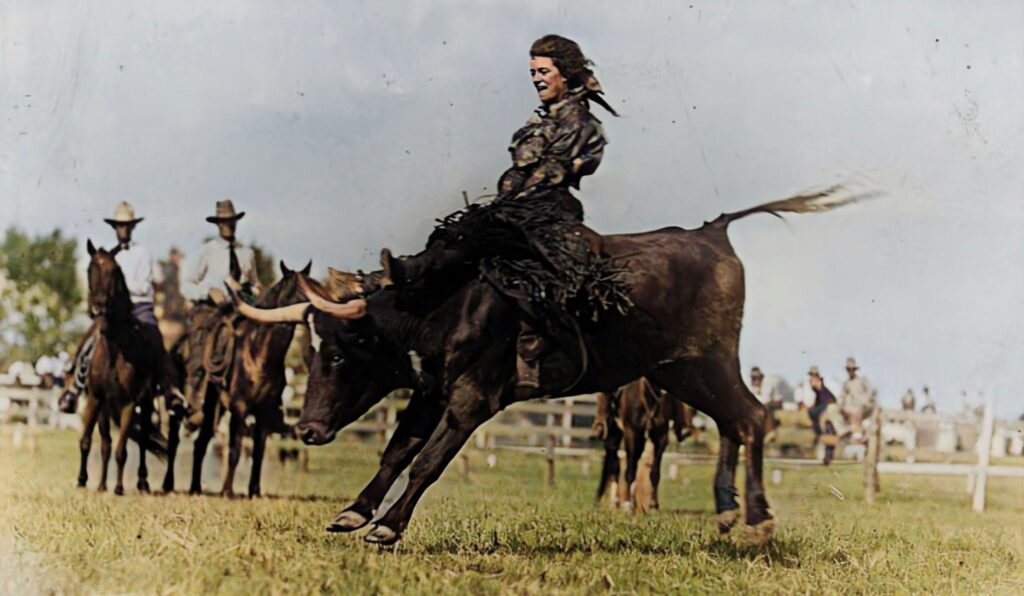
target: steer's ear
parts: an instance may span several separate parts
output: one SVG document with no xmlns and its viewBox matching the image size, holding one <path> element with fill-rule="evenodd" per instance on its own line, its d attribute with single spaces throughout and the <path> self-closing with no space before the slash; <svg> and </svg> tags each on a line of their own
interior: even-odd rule
<svg viewBox="0 0 1024 596">
<path fill-rule="evenodd" d="M 91 241 L 91 239 L 87 239 L 87 250 L 90 257 L 96 256 L 95 255 L 97 251 L 97 250 Z"/>
</svg>

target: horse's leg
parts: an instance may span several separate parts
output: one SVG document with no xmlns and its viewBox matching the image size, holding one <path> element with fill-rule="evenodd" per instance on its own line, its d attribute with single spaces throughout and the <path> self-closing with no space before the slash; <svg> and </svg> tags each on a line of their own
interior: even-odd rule
<svg viewBox="0 0 1024 596">
<path fill-rule="evenodd" d="M 90 394 L 86 404 L 83 419 L 83 431 L 80 440 L 80 469 L 77 480 L 77 486 L 83 489 L 86 485 L 88 476 L 87 467 L 89 454 L 91 450 L 92 437 L 99 413 L 100 405 L 96 399 Z"/>
<path fill-rule="evenodd" d="M 472 382 L 462 377 L 456 383 L 450 400 L 436 428 L 411 466 L 408 485 L 402 495 L 377 523 L 375 527 L 364 539 L 369 542 L 381 544 L 392 544 L 399 540 L 409 521 L 416 505 L 426 489 L 438 479 L 448 464 L 456 455 L 478 426 L 493 416 L 494 412 L 490 406 L 490 400 L 474 387 Z M 493 403 L 501 403 L 496 398 Z"/>
<path fill-rule="evenodd" d="M 211 392 L 207 384 L 207 390 L 203 397 L 202 405 L 203 409 L 203 420 L 198 434 L 194 442 L 193 462 L 191 483 L 189 493 L 197 496 L 202 493 L 202 486 L 201 482 L 203 461 L 205 457 L 209 443 L 215 433 L 214 424 L 217 402 L 215 398 L 211 397 Z"/>
<path fill-rule="evenodd" d="M 656 510 L 660 507 L 659 494 L 659 489 L 661 466 L 663 455 L 669 442 L 669 434 L 668 421 L 659 416 L 659 422 L 653 426 L 648 438 L 652 441 L 654 449 L 653 454 L 653 460 L 650 472 L 650 478 L 652 489 L 651 501 L 649 507 Z"/>
<path fill-rule="evenodd" d="M 101 438 L 101 477 L 97 490 L 103 492 L 107 491 L 107 481 L 109 468 L 109 464 L 112 450 L 111 425 L 111 421 L 108 409 L 105 407 L 100 407 L 99 422 L 99 430 Z"/>
<path fill-rule="evenodd" d="M 413 395 L 407 408 L 399 420 L 398 425 L 382 456 L 379 469 L 375 475 L 364 488 L 353 503 L 342 511 L 331 523 L 327 529 L 332 532 L 349 532 L 363 527 L 372 519 L 377 509 L 395 480 L 421 450 L 437 426 L 443 411 L 439 401 L 431 395 L 421 395 L 417 393 Z"/>
<path fill-rule="evenodd" d="M 146 462 L 146 454 L 145 439 L 149 436 L 152 424 L 150 408 L 147 406 L 141 408 L 141 412 L 138 416 L 141 435 L 138 442 L 139 454 L 139 464 L 137 478 L 137 490 L 141 493 L 149 493 L 150 489 L 148 481 L 148 470 Z M 153 401 L 149 399 L 150 405 Z"/>
<path fill-rule="evenodd" d="M 636 497 L 636 481 L 638 465 L 643 452 L 646 438 L 643 428 L 637 428 L 633 420 L 624 420 L 624 444 L 626 455 L 626 467 L 624 480 L 627 492 L 626 500 L 622 505 L 627 509 L 632 510 L 637 508 Z"/>
<path fill-rule="evenodd" d="M 133 405 L 129 400 L 129 403 L 121 408 L 120 415 L 119 435 L 117 444 L 115 448 L 115 460 L 117 464 L 117 478 L 114 493 L 119 496 L 124 494 L 123 478 L 125 465 L 127 461 L 127 445 L 133 411 Z"/>
<path fill-rule="evenodd" d="M 180 442 L 180 432 L 181 420 L 179 416 L 169 415 L 168 426 L 168 437 L 167 466 L 164 480 L 162 486 L 163 492 L 168 494 L 174 492 L 176 455 Z"/>
<path fill-rule="evenodd" d="M 267 433 L 265 429 L 265 420 L 262 414 L 257 416 L 252 439 L 253 440 L 252 467 L 249 484 L 248 495 L 251 498 L 261 496 L 261 473 L 267 438 Z"/>
<path fill-rule="evenodd" d="M 235 473 L 241 452 L 245 421 L 245 410 L 244 405 L 239 405 L 231 408 L 229 428 L 228 455 L 228 468 L 224 479 L 221 493 L 223 497 L 230 498 L 234 496 L 233 488 Z"/>
<path fill-rule="evenodd" d="M 623 431 L 616 422 L 613 415 L 609 414 L 605 423 L 606 432 L 604 442 L 604 459 L 601 477 L 601 482 L 598 488 L 597 497 L 598 502 L 608 493 L 613 508 L 618 505 L 618 486 L 620 474 L 620 462 L 618 451 L 623 439 Z"/>
</svg>

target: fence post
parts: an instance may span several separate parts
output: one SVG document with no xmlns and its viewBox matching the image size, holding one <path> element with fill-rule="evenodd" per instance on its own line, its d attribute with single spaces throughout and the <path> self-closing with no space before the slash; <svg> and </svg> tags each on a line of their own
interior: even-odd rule
<svg viewBox="0 0 1024 596">
<path fill-rule="evenodd" d="M 865 473 L 864 477 L 865 487 L 865 501 L 869 504 L 873 504 L 875 501 L 876 494 L 880 489 L 878 470 L 878 462 L 880 453 L 881 435 L 881 427 L 882 421 L 881 408 L 876 406 L 872 416 L 872 428 L 868 436 L 868 440 L 865 458 Z"/>
<path fill-rule="evenodd" d="M 546 452 L 547 468 L 547 482 L 548 486 L 553 487 L 555 484 L 555 451 L 556 439 L 555 435 L 551 434 L 548 437 Z"/>
<path fill-rule="evenodd" d="M 976 474 L 972 507 L 974 511 L 984 512 L 986 503 L 986 488 L 989 462 L 990 462 L 994 424 L 994 416 L 991 395 L 985 402 L 982 431 L 977 443 L 978 455 L 978 464 Z"/>
<path fill-rule="evenodd" d="M 562 436 L 562 446 L 567 447 L 571 446 L 572 438 L 571 434 L 573 413 L 574 400 L 572 397 L 564 400 L 565 409 L 562 415 L 562 428 L 564 432 Z"/>
</svg>

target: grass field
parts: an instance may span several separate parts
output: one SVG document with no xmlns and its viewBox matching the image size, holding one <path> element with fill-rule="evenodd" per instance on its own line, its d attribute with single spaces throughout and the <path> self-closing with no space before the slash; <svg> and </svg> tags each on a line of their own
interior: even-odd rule
<svg viewBox="0 0 1024 596">
<path fill-rule="evenodd" d="M 35 453 L 12 449 L 9 433 L 0 437 L 0 592 L 203 593 L 421 593 L 698 592 L 826 592 L 1020 593 L 1024 582 L 1024 481 L 992 478 L 988 513 L 971 513 L 962 479 L 884 476 L 880 502 L 872 507 L 862 504 L 860 466 L 784 469 L 782 485 L 768 487 L 779 530 L 768 546 L 750 547 L 715 535 L 711 506 L 710 465 L 681 467 L 679 479 L 663 481 L 661 511 L 641 516 L 598 509 L 592 503 L 599 461 L 595 455 L 586 475 L 579 460 L 559 460 L 557 486 L 545 486 L 543 458 L 500 451 L 497 468 L 488 469 L 481 451 L 468 450 L 470 470 L 467 478 L 455 465 L 425 497 L 402 543 L 391 551 L 365 545 L 357 536 L 327 534 L 322 527 L 351 499 L 376 468 L 376 447 L 342 442 L 312 451 L 309 473 L 281 469 L 271 457 L 265 467 L 264 499 L 227 501 L 215 496 L 139 496 L 131 483 L 124 498 L 94 492 L 95 476 L 86 492 L 73 487 L 78 465 L 76 437 L 69 433 L 43 434 Z M 161 465 L 150 471 L 159 487 Z M 179 490 L 188 483 L 179 475 Z"/>
</svg>

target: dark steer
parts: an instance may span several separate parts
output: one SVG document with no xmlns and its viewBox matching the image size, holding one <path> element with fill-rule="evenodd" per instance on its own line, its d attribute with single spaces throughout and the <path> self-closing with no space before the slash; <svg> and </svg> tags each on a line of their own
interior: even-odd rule
<svg viewBox="0 0 1024 596">
<path fill-rule="evenodd" d="M 302 280 L 315 311 L 311 327 L 315 352 L 299 429 L 306 444 L 324 444 L 396 388 L 414 389 L 409 408 L 384 452 L 380 469 L 356 500 L 335 519 L 330 530 L 351 531 L 371 522 L 386 492 L 402 470 L 411 464 L 408 486 L 390 509 L 381 515 L 365 540 L 388 545 L 400 539 L 420 498 L 479 426 L 509 404 L 519 400 L 514 389 L 516 345 L 522 314 L 516 305 L 475 274 L 416 312 L 402 308 L 402 295 L 387 286 L 362 297 L 331 301 L 321 286 Z M 545 355 L 540 395 L 564 396 L 613 390 L 642 376 L 713 418 L 721 434 L 721 449 L 713 488 L 720 530 L 726 533 L 735 522 L 740 507 L 734 480 L 740 444 L 745 447 L 745 519 L 756 542 L 771 535 L 774 525 L 762 483 L 763 440 L 769 415 L 742 382 L 738 352 L 744 297 L 743 268 L 725 233 L 730 222 L 753 213 L 808 212 L 834 208 L 859 197 L 838 198 L 836 187 L 822 192 L 789 198 L 720 217 L 696 230 L 668 228 L 652 232 L 604 237 L 604 250 L 632 272 L 631 298 L 635 306 L 627 316 L 610 316 L 581 335 L 590 365 L 580 378 L 564 352 Z M 255 318 L 281 317 L 281 312 L 247 309 L 242 313 Z"/>
</svg>

